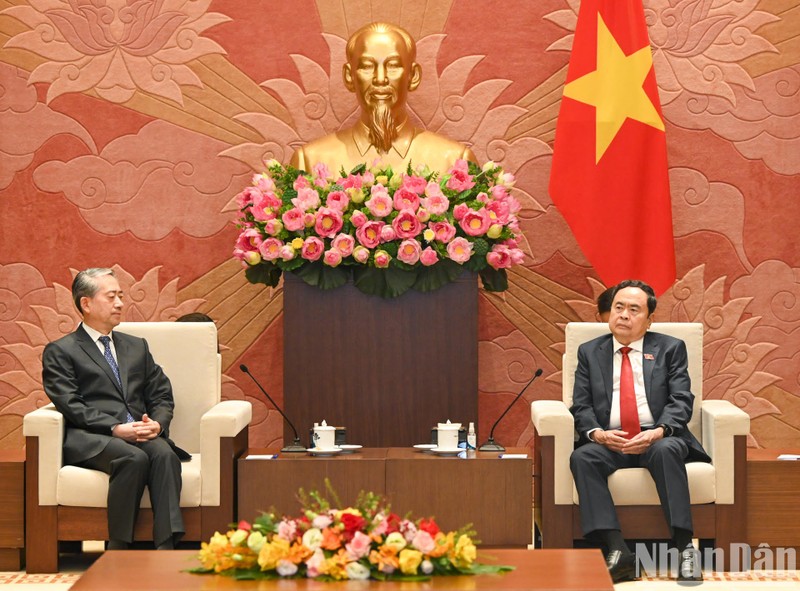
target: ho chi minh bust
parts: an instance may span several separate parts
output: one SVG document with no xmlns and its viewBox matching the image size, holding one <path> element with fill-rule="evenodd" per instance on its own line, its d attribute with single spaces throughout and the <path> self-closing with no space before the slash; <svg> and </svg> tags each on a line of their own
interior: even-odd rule
<svg viewBox="0 0 800 591">
<path fill-rule="evenodd" d="M 408 93 L 419 86 L 422 74 L 420 65 L 416 63 L 416 44 L 408 32 L 397 26 L 384 23 L 372 23 L 357 30 L 349 39 L 346 48 L 347 61 L 343 67 L 343 79 L 347 90 L 355 93 L 361 110 L 361 117 L 356 125 L 310 142 L 296 151 L 292 156 L 290 165 L 310 172 L 315 164 L 324 163 L 335 174 L 342 166 L 347 172 L 362 162 L 371 167 L 375 159 L 392 166 L 396 170 L 404 170 L 409 165 L 427 165 L 431 170 L 446 171 L 458 158 L 478 162 L 472 151 L 461 144 L 438 134 L 415 127 L 409 122 L 406 104 Z"/>
</svg>

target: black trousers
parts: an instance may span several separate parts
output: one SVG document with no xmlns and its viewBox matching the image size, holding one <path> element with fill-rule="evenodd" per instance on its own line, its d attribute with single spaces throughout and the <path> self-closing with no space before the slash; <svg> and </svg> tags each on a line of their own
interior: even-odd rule
<svg viewBox="0 0 800 591">
<path fill-rule="evenodd" d="M 619 468 L 642 467 L 647 468 L 654 480 L 665 517 L 672 531 L 677 528 L 693 531 L 690 504 L 688 481 L 685 463 L 688 453 L 688 444 L 677 436 L 657 440 L 644 454 L 632 455 L 616 452 L 596 443 L 588 443 L 574 450 L 569 461 L 579 497 L 582 530 L 585 537 L 595 530 L 621 529 L 607 481 L 609 476 Z"/>
<path fill-rule="evenodd" d="M 118 438 L 112 438 L 101 453 L 80 463 L 79 466 L 101 471 L 110 475 L 107 504 L 109 539 L 127 542 L 133 542 L 134 528 L 145 486 L 149 487 L 150 498 L 154 516 L 153 537 L 155 545 L 162 544 L 171 538 L 176 544 L 185 532 L 179 504 L 182 481 L 181 476 L 181 462 L 164 438 L 158 437 L 147 442 L 132 444 Z"/>
</svg>

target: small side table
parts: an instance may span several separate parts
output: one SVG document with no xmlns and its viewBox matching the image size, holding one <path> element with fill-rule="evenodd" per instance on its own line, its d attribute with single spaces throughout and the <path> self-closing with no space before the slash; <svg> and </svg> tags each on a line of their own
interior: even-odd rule
<svg viewBox="0 0 800 591">
<path fill-rule="evenodd" d="M 754 548 L 763 543 L 769 544 L 771 548 L 782 547 L 786 548 L 793 547 L 800 549 L 800 501 L 800 460 L 777 460 L 780 454 L 800 454 L 800 449 L 789 449 L 783 450 L 750 448 L 747 455 L 747 540 L 749 545 Z"/>
<path fill-rule="evenodd" d="M 21 569 L 24 546 L 25 485 L 25 455 L 24 450 L 0 450 L 0 571 L 17 571 Z"/>
</svg>

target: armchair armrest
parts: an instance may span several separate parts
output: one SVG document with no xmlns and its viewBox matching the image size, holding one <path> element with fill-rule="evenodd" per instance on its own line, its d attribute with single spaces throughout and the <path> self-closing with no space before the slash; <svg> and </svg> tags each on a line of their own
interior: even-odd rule
<svg viewBox="0 0 800 591">
<path fill-rule="evenodd" d="M 230 400 L 218 403 L 210 409 L 202 416 L 200 426 L 201 448 L 201 466 L 202 482 L 201 505 L 206 506 L 218 506 L 220 502 L 220 440 L 225 437 L 234 437 L 250 424 L 252 417 L 252 405 L 247 401 Z"/>
<path fill-rule="evenodd" d="M 734 436 L 748 436 L 750 428 L 750 418 L 745 412 L 726 400 L 703 400 L 701 408 L 702 417 L 703 447 L 710 456 L 715 467 L 716 479 L 716 503 L 721 504 L 734 504 Z"/>
<path fill-rule="evenodd" d="M 38 493 L 39 505 L 57 505 L 57 483 L 58 473 L 63 464 L 63 455 L 64 419 L 61 413 L 56 410 L 53 404 L 49 404 L 43 407 L 26 414 L 23 419 L 23 436 L 28 437 L 35 437 L 39 439 L 38 452 L 38 466 L 39 488 Z"/>
<path fill-rule="evenodd" d="M 540 436 L 554 436 L 554 500 L 556 505 L 573 505 L 573 481 L 569 466 L 569 459 L 574 447 L 574 419 L 566 406 L 562 401 L 546 400 L 539 400 L 531 402 L 531 414 L 534 428 Z"/>
</svg>

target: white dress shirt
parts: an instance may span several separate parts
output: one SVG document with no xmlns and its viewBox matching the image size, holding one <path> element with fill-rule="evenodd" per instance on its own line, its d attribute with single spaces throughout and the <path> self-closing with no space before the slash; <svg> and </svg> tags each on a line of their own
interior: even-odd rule
<svg viewBox="0 0 800 591">
<path fill-rule="evenodd" d="M 84 323 L 82 323 L 83 328 L 92 339 L 98 347 L 100 351 L 104 356 L 105 352 L 105 347 L 103 343 L 98 340 L 102 336 L 112 336 L 110 332 L 109 335 L 104 335 L 98 331 L 92 328 Z M 112 355 L 114 359 L 119 366 L 118 360 L 115 349 L 113 337 L 112 337 L 109 343 Z"/>
</svg>

